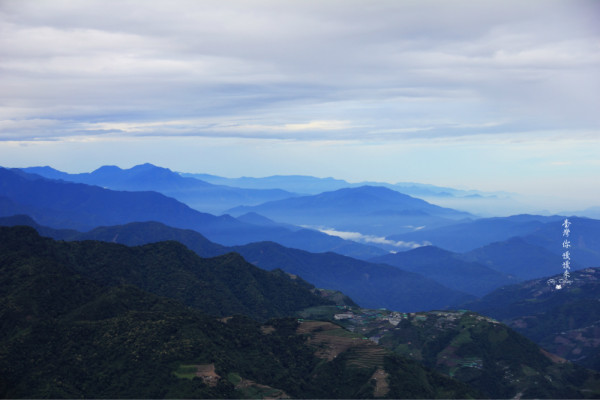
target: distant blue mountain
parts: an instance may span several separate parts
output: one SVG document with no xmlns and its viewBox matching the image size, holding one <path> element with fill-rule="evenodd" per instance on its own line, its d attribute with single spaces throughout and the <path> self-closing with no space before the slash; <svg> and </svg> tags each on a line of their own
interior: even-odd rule
<svg viewBox="0 0 600 400">
<path fill-rule="evenodd" d="M 237 217 L 238 220 L 244 222 L 259 226 L 284 227 L 293 231 L 297 231 L 301 229 L 301 228 L 295 225 L 276 222 L 270 219 L 254 212 L 250 212 Z"/>
<path fill-rule="evenodd" d="M 488 197 L 496 195 L 473 190 L 462 190 L 426 184 L 407 182 L 392 183 L 368 181 L 356 183 L 351 183 L 344 180 L 329 177 L 323 178 L 301 175 L 277 175 L 260 178 L 251 177 L 227 178 L 214 175 L 186 173 L 181 172 L 181 176 L 196 178 L 213 184 L 233 186 L 242 188 L 269 189 L 279 188 L 292 192 L 306 194 L 315 194 L 347 188 L 353 188 L 363 186 L 382 186 L 406 194 L 417 197 L 453 197 L 482 196 Z"/>
<path fill-rule="evenodd" d="M 310 196 L 303 196 L 269 202 L 256 206 L 242 206 L 229 210 L 234 216 L 250 212 L 255 212 L 277 221 L 300 225 L 319 226 L 331 228 L 341 231 L 359 232 L 365 234 L 385 236 L 394 233 L 412 231 L 417 227 L 430 226 L 441 226 L 456 223 L 456 220 L 474 217 L 467 213 L 437 206 L 420 199 L 415 198 L 384 187 L 368 186 L 363 186 L 356 188 L 346 188 Z"/>
<path fill-rule="evenodd" d="M 561 255 L 540 246 L 529 243 L 525 238 L 519 237 L 514 237 L 503 241 L 495 242 L 471 251 L 462 255 L 462 259 L 478 262 L 500 272 L 514 276 L 520 281 L 535 279 L 555 274 L 562 271 L 562 259 Z M 580 262 L 572 262 L 571 266 L 573 271 L 581 268 Z M 558 250 L 562 250 L 561 242 L 556 242 L 552 245 Z"/>
<path fill-rule="evenodd" d="M 99 186 L 115 190 L 140 191 L 155 191 L 176 199 L 199 211 L 215 214 L 222 214 L 225 210 L 240 205 L 255 205 L 268 201 L 281 199 L 295 196 L 295 194 L 278 189 L 244 189 L 212 184 L 196 179 L 182 176 L 168 169 L 155 166 L 149 163 L 135 166 L 129 169 L 124 169 L 114 166 L 103 166 L 90 173 L 70 174 L 58 171 L 50 167 L 36 167 L 22 168 L 23 171 L 52 179 L 61 179 L 67 181 Z"/>
<path fill-rule="evenodd" d="M 571 258 L 576 267 L 584 268 L 600 266 L 600 220 L 580 217 L 567 217 L 571 223 L 569 240 L 572 247 L 570 248 Z M 561 255 L 564 250 L 562 244 L 564 238 L 561 223 L 565 217 L 560 217 L 558 221 L 547 222 L 534 232 L 523 236 L 524 240 L 533 245 L 540 246 L 557 255 Z"/>
<path fill-rule="evenodd" d="M 483 219 L 427 231 L 417 232 L 405 235 L 394 235 L 389 239 L 398 240 L 419 240 L 428 241 L 440 247 L 457 252 L 465 252 L 460 257 L 464 260 L 480 263 L 499 272 L 513 276 L 520 281 L 548 276 L 562 271 L 562 253 L 566 250 L 561 246 L 564 239 L 562 223 L 565 217 L 559 216 L 546 217 L 531 215 L 520 215 L 510 217 Z M 570 242 L 570 265 L 572 270 L 600 266 L 600 221 L 588 218 L 568 217 L 572 224 L 569 238 Z"/>
<path fill-rule="evenodd" d="M 349 187 L 354 185 L 342 180 L 331 178 L 319 178 L 310 176 L 298 175 L 278 175 L 261 178 L 248 177 L 234 178 L 228 178 L 207 174 L 201 174 L 185 173 L 181 172 L 180 174 L 185 177 L 190 177 L 202 180 L 214 184 L 231 186 L 252 189 L 274 189 L 279 188 L 291 192 L 305 194 L 315 194 Z"/>
<path fill-rule="evenodd" d="M 275 243 L 263 242 L 232 247 L 231 250 L 240 254 L 249 262 L 267 270 L 280 268 L 287 272 L 298 275 L 307 281 L 318 287 L 338 290 L 349 296 L 362 307 L 373 308 L 383 308 L 408 312 L 449 308 L 458 306 L 462 298 L 475 297 L 454 289 L 449 288 L 424 275 L 406 271 L 388 265 L 372 263 L 332 253 L 315 254 L 300 250 L 287 248 Z"/>
<path fill-rule="evenodd" d="M 494 242 L 505 240 L 515 236 L 521 236 L 530 234 L 541 228 L 548 222 L 555 223 L 562 220 L 561 216 L 515 215 L 516 216 L 487 218 L 463 222 L 430 230 L 424 230 L 388 236 L 388 239 L 393 240 L 422 242 L 426 241 L 437 247 L 456 252 L 467 252 Z M 558 233 L 562 232 L 559 225 Z"/>
<path fill-rule="evenodd" d="M 537 278 L 553 274 L 561 269 L 563 248 L 561 243 L 564 241 L 562 223 L 564 216 L 515 215 L 517 216 L 489 218 L 466 222 L 427 231 L 426 230 L 404 234 L 389 236 L 389 240 L 418 241 L 426 241 L 444 249 L 464 254 L 463 259 L 479 262 L 498 271 L 515 276 L 520 280 Z M 570 236 L 570 253 L 572 268 L 576 269 L 600 266 L 600 220 L 576 217 L 567 217 L 572 222 Z"/>
<path fill-rule="evenodd" d="M 569 215 L 581 217 L 591 218 L 596 219 L 600 219 L 600 206 L 592 206 L 594 207 L 589 207 L 585 209 L 577 211 L 566 211 L 559 213 L 562 215 Z"/>
<path fill-rule="evenodd" d="M 408 251 L 376 257 L 368 261 L 388 264 L 399 268 L 403 270 L 418 273 L 452 289 L 478 296 L 484 295 L 499 287 L 516 282 L 516 280 L 505 273 L 500 272 L 479 263 L 462 260 L 461 255 L 432 246 L 424 246 Z"/>
<path fill-rule="evenodd" d="M 30 210 L 33 217 L 42 224 L 54 227 L 88 230 L 100 225 L 113 225 L 121 223 L 139 221 L 161 221 L 176 227 L 193 228 L 203 227 L 216 232 L 233 229 L 243 230 L 245 225 L 230 216 L 218 217 L 196 211 L 176 200 L 156 192 L 129 192 L 108 190 L 97 186 L 48 179 L 18 170 L 8 170 L 0 167 L 0 195 Z M 7 211 L 0 211 L 5 216 Z"/>
<path fill-rule="evenodd" d="M 270 240 L 279 242 L 287 246 L 301 248 L 310 251 L 334 251 L 357 257 L 367 258 L 382 254 L 384 250 L 331 236 L 315 231 L 304 229 L 294 231 L 278 226 L 260 226 L 242 222 L 228 215 L 218 217 L 210 214 L 199 212 L 176 200 L 155 192 L 134 192 L 116 191 L 84 184 L 53 180 L 16 170 L 0 169 L 0 216 L 8 216 L 17 213 L 26 213 L 34 217 L 38 223 L 56 228 L 67 228 L 86 231 L 99 226 L 118 225 L 133 222 L 156 221 L 178 228 L 192 229 L 203 234 L 211 240 L 226 245 L 244 244 L 259 241 Z"/>
</svg>

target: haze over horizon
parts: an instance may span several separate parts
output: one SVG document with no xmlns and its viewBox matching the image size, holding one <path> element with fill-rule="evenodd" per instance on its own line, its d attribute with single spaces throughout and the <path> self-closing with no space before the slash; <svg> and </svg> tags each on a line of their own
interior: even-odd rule
<svg viewBox="0 0 600 400">
<path fill-rule="evenodd" d="M 600 2 L 590 1 L 325 1 L 171 1 L 4 1 L 0 3 L 0 165 L 6 168 L 48 165 L 66 172 L 89 172 L 105 164 L 126 168 L 146 162 L 184 172 L 208 173 L 227 177 L 301 174 L 352 181 L 415 182 L 466 189 L 513 192 L 544 197 L 538 209 L 573 210 L 600 205 L 600 113 L 600 29 L 597 24 Z"/>
</svg>

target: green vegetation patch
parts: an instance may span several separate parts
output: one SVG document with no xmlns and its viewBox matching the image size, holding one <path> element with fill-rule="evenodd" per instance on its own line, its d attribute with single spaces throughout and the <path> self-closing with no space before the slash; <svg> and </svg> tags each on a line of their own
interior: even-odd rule
<svg viewBox="0 0 600 400">
<path fill-rule="evenodd" d="M 336 329 L 328 330 L 320 332 L 321 335 L 349 338 L 363 339 L 365 338 L 361 335 L 357 333 L 351 332 L 345 329 L 341 328 L 340 329 Z"/>
<path fill-rule="evenodd" d="M 227 380 L 234 385 L 236 385 L 236 386 L 240 384 L 242 380 L 241 376 L 238 373 L 232 372 L 227 375 Z"/>
<path fill-rule="evenodd" d="M 527 376 L 532 376 L 539 375 L 539 372 L 538 372 L 534 369 L 526 365 L 521 365 L 523 373 Z"/>
<path fill-rule="evenodd" d="M 505 329 L 490 329 L 488 335 L 488 339 L 490 343 L 495 344 L 499 343 L 507 339 L 508 339 L 508 331 Z"/>
<path fill-rule="evenodd" d="M 459 334 L 455 336 L 451 342 L 452 346 L 458 348 L 461 346 L 472 342 L 472 339 L 469 331 L 467 330 L 461 330 Z"/>
<path fill-rule="evenodd" d="M 341 309 L 337 306 L 316 306 L 307 308 L 299 312 L 299 316 L 305 319 L 328 320 L 333 320 L 335 314 L 345 312 L 345 310 Z"/>
<path fill-rule="evenodd" d="M 190 380 L 196 377 L 197 370 L 197 366 L 196 365 L 186 364 L 182 364 L 172 373 L 179 378 L 184 379 L 190 379 Z"/>
</svg>

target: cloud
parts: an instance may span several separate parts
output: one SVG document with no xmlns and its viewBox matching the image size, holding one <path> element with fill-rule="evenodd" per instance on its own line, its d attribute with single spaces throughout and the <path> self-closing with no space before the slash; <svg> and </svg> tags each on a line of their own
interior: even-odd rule
<svg viewBox="0 0 600 400">
<path fill-rule="evenodd" d="M 585 197 L 590 204 L 597 200 L 598 155 L 600 144 L 600 24 L 600 2 L 593 0 L 491 0 L 486 2 L 431 0 L 408 1 L 318 0 L 202 0 L 145 1 L 139 0 L 41 0 L 37 1 L 1 0 L 0 5 L 0 160 L 22 166 L 42 162 L 76 172 L 108 162 L 124 166 L 149 161 L 180 170 L 230 175 L 287 173 L 335 176 L 349 180 L 419 181 L 446 186 L 464 185 L 485 190 L 531 191 L 552 194 L 568 183 L 572 202 Z"/>
<path fill-rule="evenodd" d="M 355 241 L 368 244 L 372 243 L 382 245 L 405 249 L 412 249 L 424 246 L 431 245 L 430 241 L 421 243 L 413 242 L 395 241 L 387 239 L 386 238 L 372 235 L 365 235 L 358 232 L 340 231 L 330 228 L 316 228 L 321 232 L 333 236 L 339 237 L 343 239 Z"/>
<path fill-rule="evenodd" d="M 81 130 L 76 124 L 123 124 L 127 128 L 111 130 L 112 134 L 158 135 L 163 127 L 165 135 L 271 137 L 278 131 L 282 138 L 308 139 L 304 132 L 321 132 L 319 139 L 342 140 L 361 137 L 365 140 L 395 140 L 414 137 L 431 138 L 534 131 L 544 129 L 596 130 L 600 125 L 597 109 L 600 89 L 598 30 L 591 15 L 597 15 L 597 2 L 530 1 L 454 2 L 436 1 L 376 2 L 350 1 L 230 1 L 174 1 L 170 2 L 110 1 L 42 1 L 34 3 L 6 0 L 0 4 L 0 101 L 2 105 L 0 119 L 25 121 L 53 120 L 58 124 L 40 136 L 63 136 L 100 133 L 103 129 Z M 21 134 L 19 129 L 3 127 L 2 139 Z M 218 118 L 217 125 L 197 124 L 198 119 Z"/>
</svg>

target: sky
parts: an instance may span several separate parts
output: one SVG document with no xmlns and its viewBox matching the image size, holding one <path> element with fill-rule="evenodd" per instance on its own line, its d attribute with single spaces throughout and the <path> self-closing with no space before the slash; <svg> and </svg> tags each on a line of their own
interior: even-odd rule
<svg viewBox="0 0 600 400">
<path fill-rule="evenodd" d="M 600 1 L 552 1 L 363 0 L 209 1 L 125 1 L 0 0 L 0 166 L 9 167 L 48 165 L 66 172 L 87 172 L 107 164 L 126 168 L 147 162 L 177 171 L 215 174 L 229 177 L 301 174 L 358 181 L 417 182 L 467 189 L 515 192 L 552 200 L 548 206 L 573 210 L 600 204 Z"/>
</svg>

